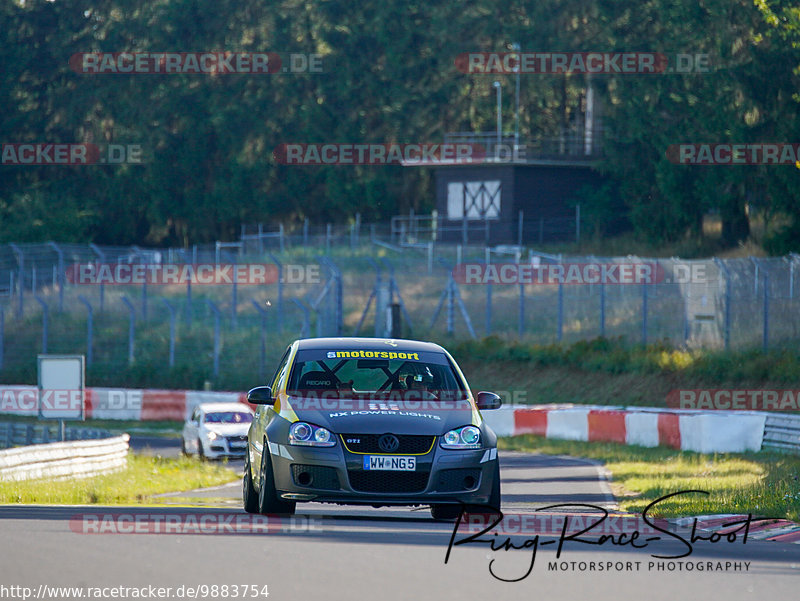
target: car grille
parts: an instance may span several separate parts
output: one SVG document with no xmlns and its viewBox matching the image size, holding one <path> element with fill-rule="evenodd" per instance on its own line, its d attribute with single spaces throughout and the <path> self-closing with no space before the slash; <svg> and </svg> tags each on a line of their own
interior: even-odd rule
<svg viewBox="0 0 800 601">
<path fill-rule="evenodd" d="M 459 469 L 452 469 L 442 470 L 438 473 L 436 486 L 436 490 L 440 492 L 454 492 L 472 490 L 476 489 L 479 484 L 481 473 L 480 468 L 461 468 Z"/>
<path fill-rule="evenodd" d="M 359 453 L 403 455 L 418 455 L 428 453 L 432 448 L 436 437 L 428 435 L 396 435 L 399 441 L 399 445 L 398 449 L 390 453 L 381 450 L 378 444 L 378 440 L 382 434 L 341 434 L 342 441 L 347 449 L 352 452 Z M 353 438 L 360 442 L 352 442 Z"/>
<path fill-rule="evenodd" d="M 295 464 L 291 464 L 292 476 L 295 484 L 299 486 L 317 489 L 330 490 L 339 490 L 341 487 L 336 469 L 331 467 L 307 465 Z"/>
<path fill-rule="evenodd" d="M 231 452 L 240 452 L 245 453 L 247 446 L 247 435 L 243 436 L 227 436 L 226 438 L 228 446 Z"/>
<path fill-rule="evenodd" d="M 349 470 L 348 475 L 351 487 L 356 491 L 365 492 L 388 493 L 416 493 L 424 491 L 427 486 L 430 473 L 426 471 L 413 472 Z"/>
</svg>

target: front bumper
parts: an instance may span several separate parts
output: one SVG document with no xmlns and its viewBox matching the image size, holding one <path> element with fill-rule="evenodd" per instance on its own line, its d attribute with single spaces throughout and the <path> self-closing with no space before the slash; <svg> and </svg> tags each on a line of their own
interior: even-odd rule
<svg viewBox="0 0 800 601">
<path fill-rule="evenodd" d="M 213 440 L 206 439 L 203 443 L 204 454 L 210 459 L 225 458 L 244 458 L 247 451 L 247 441 L 246 437 L 240 436 L 220 436 Z"/>
<path fill-rule="evenodd" d="M 271 444 L 267 451 L 271 455 L 278 494 L 284 499 L 351 504 L 382 505 L 416 505 L 438 503 L 488 504 L 496 471 L 497 448 L 488 448 L 458 451 L 441 449 L 437 442 L 428 453 L 416 456 L 416 471 L 363 470 L 363 454 L 349 452 L 341 443 L 332 448 L 324 448 Z"/>
</svg>

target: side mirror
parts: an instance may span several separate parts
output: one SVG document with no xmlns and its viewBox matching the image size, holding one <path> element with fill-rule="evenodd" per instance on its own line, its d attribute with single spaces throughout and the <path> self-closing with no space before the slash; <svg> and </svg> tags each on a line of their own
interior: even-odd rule
<svg viewBox="0 0 800 601">
<path fill-rule="evenodd" d="M 246 399 L 249 403 L 259 405 L 273 405 L 275 400 L 272 394 L 271 388 L 267 386 L 258 386 L 248 391 Z"/>
<path fill-rule="evenodd" d="M 492 392 L 480 391 L 477 395 L 476 403 L 479 410 L 489 410 L 498 409 L 502 404 L 502 400 L 500 396 Z"/>
</svg>

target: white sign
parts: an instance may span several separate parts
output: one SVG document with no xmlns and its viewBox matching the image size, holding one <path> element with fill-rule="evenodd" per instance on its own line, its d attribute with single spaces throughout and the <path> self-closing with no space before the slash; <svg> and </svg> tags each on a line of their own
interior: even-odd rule
<svg viewBox="0 0 800 601">
<path fill-rule="evenodd" d="M 84 355 L 38 355 L 38 384 L 39 394 L 38 411 L 40 419 L 77 420 L 85 420 L 85 394 Z"/>
</svg>

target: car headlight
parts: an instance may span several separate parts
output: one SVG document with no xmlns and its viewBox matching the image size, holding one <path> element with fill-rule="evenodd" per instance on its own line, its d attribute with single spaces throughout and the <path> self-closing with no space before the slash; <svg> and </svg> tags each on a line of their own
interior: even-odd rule
<svg viewBox="0 0 800 601">
<path fill-rule="evenodd" d="M 289 443 L 293 445 L 308 446 L 330 447 L 335 445 L 335 440 L 328 429 L 303 422 L 296 422 L 289 428 Z"/>
<path fill-rule="evenodd" d="M 207 434 L 207 436 L 210 441 L 214 441 L 215 440 L 218 438 L 218 434 L 216 432 L 210 431 Z"/>
<path fill-rule="evenodd" d="M 447 432 L 440 438 L 440 446 L 445 449 L 474 449 L 481 448 L 481 441 L 480 430 L 474 426 L 465 426 Z"/>
</svg>

